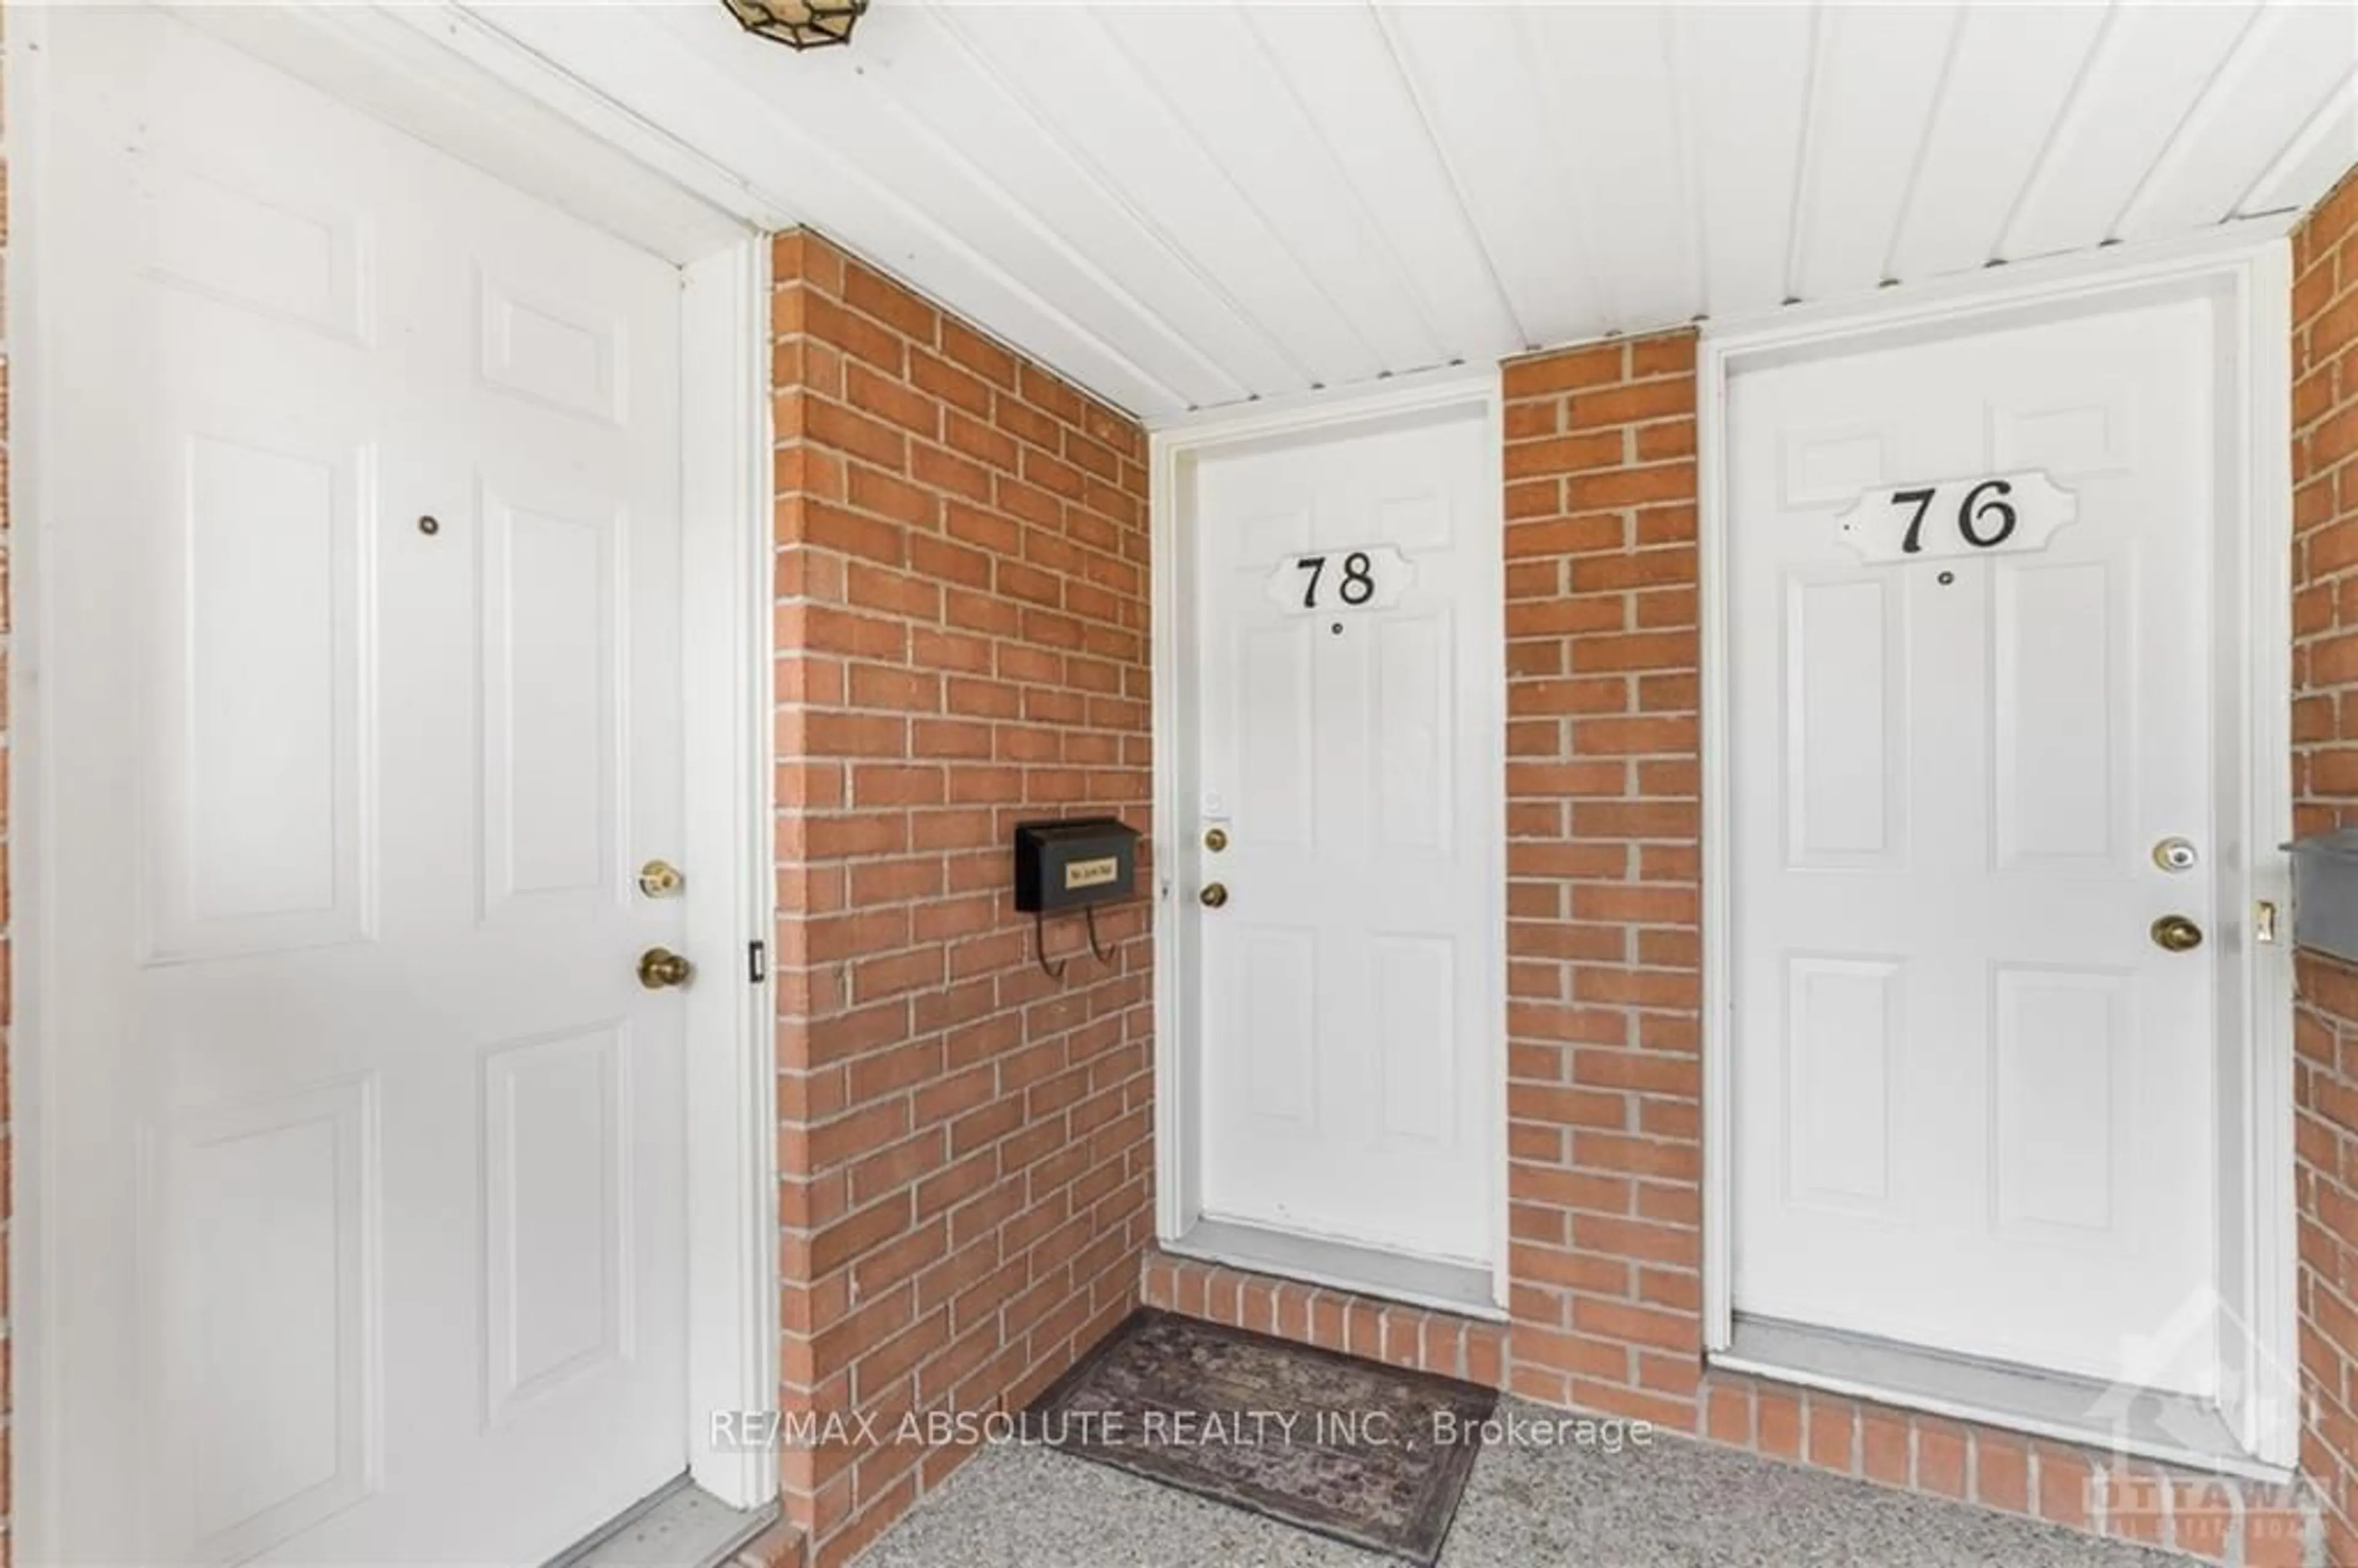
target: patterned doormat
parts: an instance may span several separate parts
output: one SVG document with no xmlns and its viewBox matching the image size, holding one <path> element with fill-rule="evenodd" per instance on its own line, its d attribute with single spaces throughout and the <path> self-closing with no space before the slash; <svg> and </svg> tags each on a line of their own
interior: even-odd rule
<svg viewBox="0 0 2358 1568">
<path fill-rule="evenodd" d="M 1026 1423 L 1037 1440 L 1065 1452 L 1431 1568 L 1442 1549 L 1476 1456 L 1480 1427 L 1496 1407 L 1496 1391 L 1448 1378 L 1399 1368 L 1150 1309 L 1141 1309 L 1032 1405 Z"/>
</svg>

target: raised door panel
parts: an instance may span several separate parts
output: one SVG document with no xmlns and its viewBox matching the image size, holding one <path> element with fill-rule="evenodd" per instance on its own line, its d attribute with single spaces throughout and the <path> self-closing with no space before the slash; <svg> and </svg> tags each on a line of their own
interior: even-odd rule
<svg viewBox="0 0 2358 1568">
<path fill-rule="evenodd" d="M 1820 869 L 1895 867 L 1906 857 L 1907 777 L 1904 601 L 1890 579 L 1878 577 L 1822 578 L 1793 573 L 1785 578 L 1784 799 L 1787 865 Z"/>
<path fill-rule="evenodd" d="M 1459 1089 L 1464 1043 L 1458 1033 L 1458 944 L 1447 935 L 1377 933 L 1369 937 L 1374 1059 L 1379 1086 L 1375 1099 L 1378 1147 L 1403 1145 L 1454 1149 L 1460 1141 Z"/>
<path fill-rule="evenodd" d="M 1998 1227 L 2017 1234 L 2066 1233 L 2078 1244 L 2122 1244 L 2116 1188 L 2129 1097 L 2124 1076 L 2130 1061 L 2133 980 L 2126 973 L 2007 964 L 1994 968 L 1994 1180 L 1990 1211 Z"/>
<path fill-rule="evenodd" d="M 369 217 L 358 208 L 320 200 L 316 193 L 276 180 L 271 172 L 187 162 L 174 150 L 155 157 L 152 200 L 144 210 L 149 276 L 166 284 L 359 345 L 374 336 L 368 274 L 375 258 Z"/>
<path fill-rule="evenodd" d="M 535 906 L 598 904 L 618 898 L 621 845 L 620 674 L 625 661 L 615 595 L 625 521 L 614 508 L 576 499 L 526 503 L 487 485 L 484 492 L 482 580 L 483 897 L 488 918 Z"/>
<path fill-rule="evenodd" d="M 484 1058 L 482 1083 L 486 1359 L 485 1419 L 495 1426 L 553 1390 L 630 1353 L 631 1210 L 628 1195 L 629 1031 L 619 1021 L 592 1030 L 496 1046 Z"/>
<path fill-rule="evenodd" d="M 1235 1003 L 1227 1021 L 1245 1093 L 1234 1103 L 1237 1110 L 1254 1119 L 1315 1127 L 1319 1122 L 1319 1043 L 1321 1020 L 1317 1001 L 1320 947 L 1315 931 L 1250 922 L 1248 916 L 1226 945 L 1239 973 Z"/>
<path fill-rule="evenodd" d="M 147 734 L 149 960 L 168 961 L 315 946 L 362 936 L 372 921 L 366 874 L 373 805 L 362 765 L 370 731 L 372 450 L 289 420 L 233 420 L 224 416 L 191 421 L 177 440 L 178 514 L 159 530 L 150 565 L 157 613 L 149 634 L 156 707 Z"/>
<path fill-rule="evenodd" d="M 1779 473 L 1775 500 L 1787 512 L 1844 506 L 1855 501 L 1862 492 L 1885 482 L 1891 465 L 1892 436 L 1879 426 L 1807 426 L 1784 431 L 1778 443 Z M 1760 526 L 1766 518 L 1755 510 L 1747 517 L 1753 526 Z"/>
<path fill-rule="evenodd" d="M 1456 690 L 1454 619 L 1445 605 L 1426 611 L 1404 608 L 1388 614 L 1371 626 L 1373 672 L 1366 722 L 1373 735 L 1373 846 L 1380 855 L 1401 850 L 1447 854 L 1455 839 L 1455 774 L 1457 763 L 1453 697 Z"/>
<path fill-rule="evenodd" d="M 1367 514 L 1371 525 L 1368 536 L 1331 541 L 1339 545 L 1390 544 L 1413 557 L 1425 552 L 1451 550 L 1455 544 L 1455 514 L 1445 490 L 1412 481 L 1404 482 L 1378 468 L 1378 490 Z M 1436 463 L 1447 460 L 1452 454 L 1438 449 L 1433 453 Z M 1371 463 L 1380 463 L 1381 450 L 1369 455 Z"/>
<path fill-rule="evenodd" d="M 2116 557 L 2078 562 L 2025 559 L 1996 563 L 1994 570 L 1992 762 L 1994 847 L 1996 866 L 2104 870 L 2128 846 L 2125 805 L 2132 719 L 2121 629 L 2132 562 Z"/>
<path fill-rule="evenodd" d="M 127 150 L 140 170 L 132 196 L 133 271 L 179 297 L 230 306 L 245 328 L 265 327 L 256 343 L 287 350 L 298 337 L 367 347 L 378 340 L 386 195 L 382 183 L 353 173 L 382 167 L 384 128 L 357 115 L 319 115 L 319 93 L 185 27 L 153 29 L 127 17 L 103 38 L 88 34 L 88 45 L 106 60 L 104 86 L 81 93 L 75 105 L 88 116 L 67 133 Z M 289 156 L 289 142 L 299 138 L 301 156 Z"/>
<path fill-rule="evenodd" d="M 1986 412 L 1991 464 L 1997 470 L 2039 469 L 2065 487 L 2091 477 L 2131 471 L 2138 460 L 2136 403 L 2133 385 L 2117 381 L 2099 393 L 2058 395 L 2053 390 L 2035 398 L 1991 402 Z"/>
<path fill-rule="evenodd" d="M 478 375 L 487 388 L 561 412 L 619 427 L 630 419 L 627 393 L 631 382 L 627 320 L 580 303 L 546 297 L 482 269 L 478 271 Z"/>
<path fill-rule="evenodd" d="M 376 1347 L 378 1171 L 373 1083 L 363 1078 L 194 1116 L 172 1124 L 157 1141 L 148 1208 L 161 1225 L 151 1255 L 164 1261 L 164 1287 L 151 1302 L 164 1390 L 154 1404 L 162 1444 L 157 1472 L 165 1478 L 162 1552 L 205 1562 L 234 1562 L 260 1553 L 359 1500 L 376 1487 L 381 1402 Z"/>
<path fill-rule="evenodd" d="M 1319 777 L 1313 625 L 1299 618 L 1241 627 L 1235 633 L 1238 654 L 1233 674 L 1230 743 L 1235 760 L 1233 798 L 1225 804 L 1237 815 L 1254 849 L 1284 847 L 1309 852 L 1320 838 L 1315 791 Z"/>
<path fill-rule="evenodd" d="M 1790 1202 L 1871 1211 L 1882 1209 L 1893 1195 L 1894 1108 L 1899 1077 L 1899 1051 L 1907 1022 L 1902 1004 L 1905 965 L 1898 959 L 1796 956 L 1786 961 L 1787 1022 L 1784 1041 L 1787 1191 Z"/>
</svg>

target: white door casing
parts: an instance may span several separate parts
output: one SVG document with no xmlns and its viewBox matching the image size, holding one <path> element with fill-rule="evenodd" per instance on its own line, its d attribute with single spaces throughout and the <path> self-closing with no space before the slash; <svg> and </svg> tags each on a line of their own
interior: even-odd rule
<svg viewBox="0 0 2358 1568">
<path fill-rule="evenodd" d="M 642 899 L 631 873 L 680 844 L 678 273 L 155 12 L 86 9 L 48 19 L 41 178 L 72 193 L 34 234 L 49 371 L 41 416 L 43 864 L 40 1102 L 47 1232 L 40 1346 L 48 1388 L 44 1536 L 59 1560 L 538 1561 L 686 1467 L 682 1000 L 640 990 L 631 967 L 642 947 L 683 946 L 680 904 Z"/>
<path fill-rule="evenodd" d="M 1174 764 L 1162 792 L 1174 880 L 1163 888 L 1170 922 L 1184 928 L 1171 962 L 1187 1108 L 1164 1123 L 1165 1174 L 1186 1187 L 1178 1230 L 1203 1217 L 1488 1271 L 1497 1255 L 1502 1112 L 1498 1048 L 1503 657 L 1493 421 L 1487 397 L 1349 421 L 1347 406 L 1289 434 L 1282 421 L 1190 448 L 1173 540 L 1185 582 L 1157 605 L 1178 623 L 1169 657 L 1180 689 Z M 1352 554 L 1364 548 L 1373 588 L 1347 603 Z M 1217 881 L 1230 895 L 1222 908 L 1204 908 L 1200 890 Z M 1228 835 L 1224 849 L 1206 848 L 1210 828 Z"/>
<path fill-rule="evenodd" d="M 1734 1310 L 2087 1377 L 2219 1394 L 2219 1345 L 2191 1334 L 2157 1361 L 2143 1339 L 2221 1290 L 2219 1041 L 2243 989 L 2241 913 L 2228 901 L 2250 859 L 2246 811 L 2217 736 L 2242 710 L 2220 700 L 2215 517 L 2238 500 L 2218 389 L 2224 314 L 2212 296 L 2101 301 L 2044 318 L 1767 358 L 1729 376 L 1725 406 L 1725 605 L 1726 919 Z M 1837 539 L 1833 520 L 1864 492 L 2033 468 L 2075 495 L 2078 515 L 2039 551 L 1872 565 Z M 2162 952 L 2148 929 L 2166 914 L 2192 918 L 2211 939 L 2190 955 Z M 2194 871 L 2164 871 L 2150 851 L 2174 835 L 2196 845 Z"/>
</svg>

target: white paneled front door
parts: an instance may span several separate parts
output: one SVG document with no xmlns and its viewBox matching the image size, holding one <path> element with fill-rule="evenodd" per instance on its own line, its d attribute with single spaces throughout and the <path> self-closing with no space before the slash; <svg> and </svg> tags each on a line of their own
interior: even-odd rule
<svg viewBox="0 0 2358 1568">
<path fill-rule="evenodd" d="M 50 25 L 49 223 L 38 234 L 49 461 L 38 519 L 47 658 L 35 748 L 49 806 L 44 1173 L 58 1215 L 41 1266 L 57 1408 L 46 1531 L 70 1562 L 536 1563 L 685 1468 L 681 1000 L 637 985 L 637 954 L 680 942 L 678 904 L 639 895 L 637 861 L 679 853 L 677 273 L 146 8 L 66 8 Z"/>
<path fill-rule="evenodd" d="M 1499 1134 L 1497 988 L 1502 978 L 1498 808 L 1503 704 L 1500 557 L 1488 420 L 1479 407 L 1402 423 L 1210 453 L 1195 462 L 1191 498 L 1195 754 L 1182 760 L 1184 897 L 1197 928 L 1195 1016 L 1199 1020 L 1203 1216 L 1487 1269 L 1493 1244 Z M 1207 908 L 1201 893 L 1217 885 L 1226 901 Z"/>
<path fill-rule="evenodd" d="M 1728 402 L 1728 707 L 1732 721 L 1736 1311 L 2072 1374 L 2208 1394 L 2216 1379 L 2206 1317 L 2217 1228 L 2212 1072 L 2224 973 L 2213 877 L 2244 854 L 2214 777 L 2217 648 L 2211 570 L 2218 508 L 2213 306 L 2190 299 L 1739 372 Z M 2030 481 L 1969 493 L 1980 479 L 2038 470 L 2069 496 L 2074 517 L 2044 533 Z M 1837 524 L 1862 500 L 1896 543 L 1881 560 Z M 2203 1328 L 2176 1345 L 2139 1346 L 2190 1304 Z M 2164 946 L 2172 916 L 2207 935 L 2191 952 Z M 2019 527 L 1988 502 L 2020 502 Z"/>
</svg>

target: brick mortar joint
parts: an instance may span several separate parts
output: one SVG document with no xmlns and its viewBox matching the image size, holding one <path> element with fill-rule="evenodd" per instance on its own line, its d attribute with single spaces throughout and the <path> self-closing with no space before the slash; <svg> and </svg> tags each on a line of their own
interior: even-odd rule
<svg viewBox="0 0 2358 1568">
<path fill-rule="evenodd" d="M 1125 493 L 1131 492 L 1124 475 L 1110 480 L 1084 465 L 1072 464 L 1065 450 L 1049 448 L 1022 432 L 1002 425 L 996 404 L 1003 399 L 1055 426 L 1060 434 L 1074 437 L 1112 455 L 1117 462 L 1137 469 L 1141 462 L 1116 449 L 1081 426 L 1019 395 L 989 384 L 994 406 L 990 415 L 977 413 L 949 396 L 917 384 L 906 371 L 896 375 L 824 338 L 806 333 L 773 341 L 783 344 L 823 347 L 882 379 L 1009 440 L 1022 450 L 1029 450 L 1079 470 L 1092 479 Z M 892 425 L 892 420 L 853 401 L 849 394 L 827 393 L 800 381 L 778 394 L 819 401 Z M 966 373 L 974 375 L 934 348 L 904 336 L 903 340 Z M 989 460 L 955 449 L 945 449 L 972 460 L 988 463 Z M 869 463 L 860 465 L 886 474 L 891 471 Z M 892 475 L 908 483 L 906 475 Z M 1013 470 L 999 469 L 1002 471 L 1022 474 Z"/>
<path fill-rule="evenodd" d="M 1036 362 L 1020 349 L 965 325 L 955 312 L 885 271 L 838 254 L 922 302 L 941 320 L 979 337 L 1017 363 L 1017 385 L 1011 389 L 982 372 L 962 363 L 943 341 L 939 331 L 930 342 L 848 300 L 842 291 L 824 288 L 808 277 L 791 274 L 773 278 L 773 296 L 798 290 L 935 357 L 984 384 L 994 401 L 990 416 L 978 415 L 944 395 L 915 385 L 905 374 L 895 380 L 918 393 L 998 429 L 996 401 L 1004 397 L 1109 451 L 1120 460 L 1139 467 L 1143 460 L 1098 438 L 1087 427 L 1090 413 L 1135 428 L 1137 420 Z M 1073 399 L 1084 411 L 1078 423 L 1022 392 L 1022 370 L 1027 368 L 1038 378 Z M 865 365 L 868 362 L 806 324 L 799 331 L 768 333 L 773 343 L 795 346 L 818 345 Z M 807 384 L 793 383 L 775 391 L 807 394 Z M 882 367 L 869 366 L 882 376 Z"/>
<path fill-rule="evenodd" d="M 2296 449 L 2317 430 L 2358 406 L 2358 393 L 2345 395 L 2315 414 L 2306 423 L 2295 425 L 2291 430 Z M 2346 453 L 2321 467 L 2308 467 L 2295 476 L 2297 488 L 2330 475 L 2349 463 L 2357 453 Z M 2320 365 L 2309 372 L 2310 375 L 2323 374 L 2332 368 L 2337 362 Z M 2353 291 L 2353 302 L 2358 302 L 2358 291 Z M 2358 375 L 2353 375 L 2353 385 L 2358 385 Z"/>
</svg>

